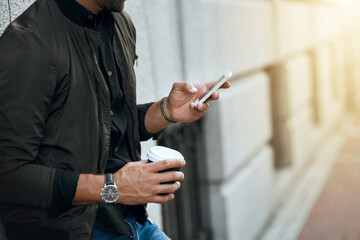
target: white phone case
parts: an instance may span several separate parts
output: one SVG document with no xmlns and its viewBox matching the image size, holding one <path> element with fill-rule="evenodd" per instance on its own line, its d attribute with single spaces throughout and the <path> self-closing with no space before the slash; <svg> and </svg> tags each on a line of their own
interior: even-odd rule
<svg viewBox="0 0 360 240">
<path fill-rule="evenodd" d="M 199 103 L 203 103 L 204 102 L 217 90 L 232 76 L 232 72 L 230 71 L 228 71 L 220 77 L 208 91 L 200 97 L 194 102 L 194 103 L 196 107 Z"/>
</svg>

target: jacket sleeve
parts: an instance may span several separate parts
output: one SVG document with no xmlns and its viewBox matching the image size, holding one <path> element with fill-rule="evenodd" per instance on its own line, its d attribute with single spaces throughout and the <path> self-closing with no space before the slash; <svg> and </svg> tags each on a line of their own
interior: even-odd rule
<svg viewBox="0 0 360 240">
<path fill-rule="evenodd" d="M 56 76 L 55 64 L 47 48 L 35 34 L 28 30 L 20 29 L 6 32 L 0 40 L 0 163 L 0 203 L 9 203 L 41 208 L 47 208 L 51 206 L 53 190 L 53 181 L 56 169 L 38 165 L 36 160 L 44 133 L 44 128 L 57 83 Z"/>
<path fill-rule="evenodd" d="M 146 104 L 141 104 L 137 105 L 138 110 L 139 128 L 140 140 L 143 141 L 150 140 L 148 139 L 152 138 L 155 140 L 156 140 L 158 136 L 163 132 L 161 131 L 155 134 L 150 134 L 147 130 L 145 124 L 145 116 L 147 111 L 153 103 L 148 103 Z"/>
</svg>

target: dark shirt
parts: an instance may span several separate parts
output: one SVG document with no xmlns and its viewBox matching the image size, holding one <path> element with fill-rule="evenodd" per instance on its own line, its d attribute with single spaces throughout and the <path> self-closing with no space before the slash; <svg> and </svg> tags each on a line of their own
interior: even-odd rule
<svg viewBox="0 0 360 240">
<path fill-rule="evenodd" d="M 127 117 L 130 113 L 125 106 L 125 101 L 122 86 L 122 78 L 120 70 L 117 66 L 114 56 L 112 44 L 114 33 L 114 20 L 112 14 L 106 11 L 102 11 L 95 15 L 74 0 L 76 10 L 84 27 L 98 31 L 100 33 L 101 39 L 97 55 L 99 62 L 100 69 L 107 83 L 109 89 L 111 101 L 111 121 L 112 123 L 111 128 L 110 149 L 105 171 L 113 173 L 118 170 L 131 160 L 129 153 L 129 147 L 126 139 Z M 124 213 L 125 206 L 121 204 L 108 205 L 102 204 L 98 204 L 98 210 L 94 228 L 109 232 L 118 233 L 124 233 L 128 231 L 128 227 L 124 219 Z M 77 182 L 79 177 L 79 172 L 68 171 L 60 169 L 56 171 L 54 183 L 55 188 L 54 195 L 54 204 L 62 209 L 69 208 L 76 191 Z M 145 138 L 155 137 L 156 135 L 148 134 L 145 128 L 144 120 L 146 112 L 152 103 L 139 105 L 138 109 L 139 119 L 139 130 Z"/>
<path fill-rule="evenodd" d="M 130 160 L 129 151 L 125 136 L 127 124 L 126 115 L 129 114 L 125 109 L 124 102 L 123 91 L 121 87 L 122 80 L 121 73 L 115 62 L 112 43 L 114 32 L 114 20 L 112 14 L 107 11 L 102 11 L 95 15 L 76 2 L 76 8 L 80 18 L 85 27 L 98 31 L 100 34 L 101 39 L 98 51 L 98 56 L 100 68 L 109 88 L 111 103 L 111 119 L 112 123 L 111 128 L 110 149 L 105 171 L 114 173 L 128 161 Z M 107 205 L 103 204 L 98 204 L 98 207 L 95 224 L 95 228 L 105 231 L 116 233 L 123 233 L 127 231 L 127 225 L 124 219 L 124 206 L 120 204 L 112 205 Z"/>
<path fill-rule="evenodd" d="M 98 31 L 101 37 L 100 46 L 98 50 L 98 56 L 100 68 L 109 88 L 111 103 L 111 119 L 112 123 L 111 130 L 110 148 L 109 157 L 105 171 L 115 173 L 119 168 L 119 164 L 124 164 L 130 160 L 129 150 L 125 136 L 127 127 L 127 121 L 126 117 L 129 113 L 125 107 L 124 95 L 122 88 L 122 78 L 121 73 L 115 62 L 113 51 L 112 42 L 114 34 L 114 20 L 112 15 L 110 12 L 104 11 L 99 12 L 98 15 L 93 14 L 81 5 L 76 2 L 76 8 L 84 27 Z M 121 163 L 118 161 L 124 161 Z"/>
</svg>

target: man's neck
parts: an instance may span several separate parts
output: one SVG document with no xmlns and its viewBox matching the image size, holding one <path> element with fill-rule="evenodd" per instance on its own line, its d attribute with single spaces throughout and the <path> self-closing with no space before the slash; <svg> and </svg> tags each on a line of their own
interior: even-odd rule
<svg viewBox="0 0 360 240">
<path fill-rule="evenodd" d="M 76 0 L 76 1 L 91 12 L 95 14 L 96 16 L 102 9 L 103 8 L 99 5 L 98 1 L 94 0 Z"/>
</svg>

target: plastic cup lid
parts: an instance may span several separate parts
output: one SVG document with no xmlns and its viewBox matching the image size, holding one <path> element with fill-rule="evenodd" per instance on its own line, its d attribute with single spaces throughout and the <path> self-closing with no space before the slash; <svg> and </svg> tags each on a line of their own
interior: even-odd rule
<svg viewBox="0 0 360 240">
<path fill-rule="evenodd" d="M 152 147 L 151 147 L 147 154 L 147 158 L 151 161 L 154 161 L 152 162 L 168 159 L 179 159 L 184 160 L 184 158 L 180 152 L 176 151 L 176 150 L 161 146 L 154 146 Z"/>
</svg>

